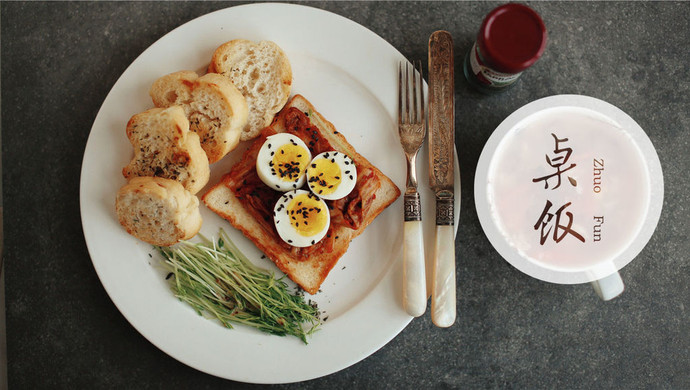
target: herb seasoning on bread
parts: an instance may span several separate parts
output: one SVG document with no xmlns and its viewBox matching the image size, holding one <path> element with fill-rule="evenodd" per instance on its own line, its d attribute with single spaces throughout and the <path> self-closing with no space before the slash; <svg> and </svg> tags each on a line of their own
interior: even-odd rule
<svg viewBox="0 0 690 390">
<path fill-rule="evenodd" d="M 162 177 L 180 182 L 186 189 L 195 194 L 207 184 L 210 174 L 208 159 L 200 144 L 199 136 L 195 133 L 189 131 L 189 122 L 186 117 L 183 109 L 179 106 L 173 106 L 168 108 L 154 108 L 135 115 L 127 123 L 126 134 L 133 147 L 134 156 L 128 165 L 123 168 L 122 172 L 124 177 L 128 179 L 141 176 L 149 176 Z"/>
<path fill-rule="evenodd" d="M 163 76 L 154 82 L 149 92 L 155 107 L 169 107 L 175 105 L 179 105 L 183 108 L 190 123 L 190 130 L 198 134 L 200 138 L 201 146 L 207 155 L 210 164 L 218 161 L 237 146 L 243 130 L 247 123 L 248 113 L 247 101 L 229 79 L 218 74 L 211 73 L 200 77 L 193 71 L 180 71 Z"/>
</svg>

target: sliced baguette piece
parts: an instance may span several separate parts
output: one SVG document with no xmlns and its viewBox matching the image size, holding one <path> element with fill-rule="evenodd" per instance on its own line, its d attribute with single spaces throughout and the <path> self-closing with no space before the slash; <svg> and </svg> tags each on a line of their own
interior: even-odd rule
<svg viewBox="0 0 690 390">
<path fill-rule="evenodd" d="M 289 97 L 292 83 L 292 70 L 288 57 L 278 45 L 270 41 L 261 41 L 257 43 L 247 40 L 240 39 L 227 42 L 218 47 L 214 52 L 208 70 L 209 72 L 218 73 L 229 78 L 247 100 L 249 111 L 248 122 L 241 136 L 242 142 L 257 137 L 261 130 L 270 124 L 276 114 L 285 104 Z"/>
<path fill-rule="evenodd" d="M 366 228 L 380 213 L 400 196 L 400 190 L 392 181 L 355 150 L 342 134 L 336 131 L 335 127 L 318 113 L 312 105 L 302 95 L 296 95 L 278 115 L 270 127 L 265 129 L 245 153 L 241 160 L 220 181 L 202 196 L 202 201 L 213 211 L 228 221 L 247 237 L 291 279 L 307 292 L 313 295 L 317 292 L 330 271 L 345 253 L 351 240 L 363 232 Z M 303 113 L 308 113 L 309 127 L 315 137 L 324 138 L 336 150 L 346 154 L 354 160 L 358 174 L 356 189 L 362 194 L 362 218 L 355 229 L 340 223 L 334 224 L 335 218 L 331 209 L 331 227 L 328 236 L 312 248 L 308 246 L 307 251 L 286 245 L 276 234 L 270 218 L 270 222 L 256 216 L 236 195 L 235 190 L 240 189 L 248 183 L 254 183 L 256 174 L 254 168 L 257 154 L 267 136 L 280 132 L 288 131 L 286 120 L 293 106 Z M 273 203 L 267 207 L 273 210 Z M 306 143 L 312 146 L 307 138 Z"/>
<path fill-rule="evenodd" d="M 174 106 L 167 108 L 154 108 L 135 115 L 128 121 L 126 131 L 127 136 L 133 146 L 134 156 L 128 165 L 122 169 L 123 176 L 127 179 L 140 176 L 152 176 L 168 178 L 179 182 L 194 195 L 203 188 L 208 182 L 210 174 L 210 169 L 207 156 L 201 147 L 199 137 L 196 133 L 189 131 L 189 123 L 181 106 Z"/>
<path fill-rule="evenodd" d="M 199 209 L 199 199 L 188 191 L 178 181 L 156 177 L 136 177 L 131 180 L 118 191 L 116 199 L 116 212 L 120 223 L 128 233 L 141 240 L 154 245 L 163 246 L 170 246 L 180 241 L 191 238 L 198 233 L 202 224 L 202 219 Z"/>
<path fill-rule="evenodd" d="M 239 142 L 242 132 L 247 123 L 248 113 L 248 106 L 245 98 L 229 79 L 218 74 L 212 73 L 199 77 L 195 71 L 180 71 L 163 76 L 154 82 L 149 92 L 155 106 L 164 108 L 176 105 L 182 106 L 190 123 L 190 129 L 199 135 L 202 147 L 206 153 L 210 164 L 217 162 L 236 147 Z"/>
</svg>

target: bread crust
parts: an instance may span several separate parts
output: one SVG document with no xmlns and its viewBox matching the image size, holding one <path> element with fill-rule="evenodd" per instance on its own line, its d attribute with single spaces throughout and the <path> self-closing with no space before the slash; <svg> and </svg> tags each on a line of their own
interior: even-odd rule
<svg viewBox="0 0 690 390">
<path fill-rule="evenodd" d="M 161 77 L 154 82 L 150 89 L 149 94 L 156 107 L 169 107 L 175 105 L 182 106 L 190 123 L 190 129 L 199 135 L 202 147 L 207 155 L 209 163 L 217 162 L 236 147 L 239 142 L 242 132 L 247 123 L 248 109 L 246 99 L 228 78 L 212 73 L 199 77 L 195 71 L 179 71 Z"/>
<path fill-rule="evenodd" d="M 248 121 L 241 135 L 241 140 L 244 141 L 256 138 L 264 127 L 268 126 L 287 101 L 290 94 L 292 83 L 292 70 L 288 57 L 278 45 L 271 41 L 261 41 L 256 43 L 245 39 L 236 39 L 224 43 L 214 51 L 207 72 L 221 74 L 229 79 L 240 91 L 247 101 L 249 109 Z"/>
<path fill-rule="evenodd" d="M 198 198 L 185 189 L 178 181 L 156 177 L 135 177 L 119 190 L 116 197 L 116 213 L 120 223 L 128 233 L 143 241 L 160 246 L 170 246 L 180 241 L 191 238 L 198 233 L 202 224 L 202 218 L 199 211 L 199 202 Z"/>
<path fill-rule="evenodd" d="M 123 168 L 122 172 L 124 177 L 128 179 L 140 176 L 154 176 L 166 178 L 178 181 L 188 190 L 194 194 L 201 190 L 208 182 L 210 175 L 210 169 L 207 157 L 200 144 L 199 136 L 195 133 L 189 131 L 189 123 L 181 106 L 174 106 L 167 108 L 153 108 L 137 114 L 131 117 L 127 124 L 126 133 L 133 147 L 134 155 L 129 164 Z"/>
<path fill-rule="evenodd" d="M 202 201 L 213 211 L 227 220 L 247 237 L 262 251 L 289 277 L 308 293 L 315 294 L 331 270 L 347 250 L 350 241 L 363 232 L 366 228 L 380 213 L 400 196 L 400 190 L 392 181 L 360 154 L 355 149 L 333 125 L 317 112 L 310 102 L 300 95 L 295 95 L 276 117 L 270 127 L 264 130 L 245 153 L 242 159 L 221 180 L 202 196 Z M 259 150 L 265 138 L 272 134 L 287 131 L 286 120 L 289 110 L 294 107 L 303 112 L 308 113 L 312 128 L 336 150 L 350 156 L 357 166 L 358 176 L 358 185 L 371 189 L 362 200 L 362 205 L 366 204 L 366 211 L 362 210 L 362 219 L 353 227 L 341 223 L 337 224 L 331 223 L 331 229 L 328 236 L 330 245 L 322 245 L 329 250 L 307 251 L 306 255 L 299 250 L 282 242 L 270 224 L 258 220 L 236 195 L 232 188 L 237 188 L 245 178 L 243 174 L 252 168 Z M 331 211 L 332 222 L 335 214 Z"/>
</svg>

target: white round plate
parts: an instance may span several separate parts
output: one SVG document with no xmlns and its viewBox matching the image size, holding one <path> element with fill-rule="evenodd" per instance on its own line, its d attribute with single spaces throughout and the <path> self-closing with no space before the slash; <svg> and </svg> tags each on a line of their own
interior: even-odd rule
<svg viewBox="0 0 690 390">
<path fill-rule="evenodd" d="M 594 281 L 621 269 L 636 257 L 651 238 L 659 219 L 663 202 L 663 177 L 660 162 L 653 145 L 641 127 L 623 111 L 608 103 L 592 97 L 577 95 L 557 95 L 540 99 L 525 105 L 506 118 L 490 136 L 479 158 L 474 187 L 476 208 L 481 225 L 489 240 L 500 255 L 518 270 L 538 279 L 559 284 L 574 284 Z M 563 161 L 564 172 L 572 168 L 561 180 L 543 180 L 542 174 L 555 171 L 547 165 L 557 161 Z M 572 223 L 572 230 L 580 235 L 580 239 L 558 234 L 560 242 L 549 233 L 559 231 L 554 222 L 560 226 Z M 562 221 L 558 210 L 561 204 L 564 211 Z"/>
<path fill-rule="evenodd" d="M 285 4 L 254 4 L 228 8 L 199 17 L 170 32 L 147 49 L 128 67 L 107 96 L 93 125 L 84 155 L 81 177 L 80 200 L 84 233 L 93 264 L 104 287 L 116 306 L 133 326 L 158 348 L 187 365 L 216 376 L 250 383 L 283 383 L 307 380 L 336 372 L 369 356 L 397 335 L 412 320 L 401 307 L 402 197 L 387 209 L 355 240 L 322 285 L 321 292 L 309 298 L 317 303 L 326 320 L 305 346 L 298 338 L 273 336 L 239 325 L 232 329 L 224 328 L 218 321 L 205 319 L 172 295 L 157 257 L 151 246 L 128 235 L 119 225 L 114 210 L 115 193 L 125 182 L 120 171 L 133 155 L 124 127 L 131 116 L 152 107 L 147 90 L 158 77 L 180 70 L 204 71 L 216 46 L 233 39 L 273 40 L 288 54 L 293 70 L 293 94 L 302 94 L 352 143 L 356 150 L 378 167 L 402 189 L 405 184 L 405 163 L 397 133 L 397 64 L 405 58 L 393 47 L 371 31 L 343 17 L 314 8 Z M 202 206 L 203 225 L 201 233 L 208 237 L 215 237 L 222 226 L 240 248 L 255 264 L 279 272 L 249 241 L 226 222 Z M 433 242 L 434 196 L 425 184 L 420 189 L 423 201 L 426 242 Z M 240 149 L 213 165 L 210 185 L 215 183 L 239 157 Z M 418 167 L 421 183 L 428 184 L 427 155 L 423 150 Z M 456 210 L 460 207 L 460 179 L 456 168 Z"/>
</svg>

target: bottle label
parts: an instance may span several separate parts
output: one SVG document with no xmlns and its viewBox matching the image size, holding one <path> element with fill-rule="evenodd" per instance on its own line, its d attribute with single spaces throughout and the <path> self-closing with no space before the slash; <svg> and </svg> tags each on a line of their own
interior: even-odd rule
<svg viewBox="0 0 690 390">
<path fill-rule="evenodd" d="M 479 48 L 475 42 L 472 48 L 470 56 L 470 65 L 473 72 L 480 83 L 490 87 L 499 88 L 507 87 L 513 83 L 518 79 L 522 72 L 516 73 L 515 74 L 498 72 L 485 65 L 480 53 Z"/>
</svg>

